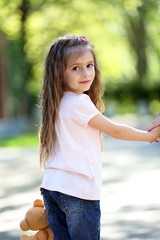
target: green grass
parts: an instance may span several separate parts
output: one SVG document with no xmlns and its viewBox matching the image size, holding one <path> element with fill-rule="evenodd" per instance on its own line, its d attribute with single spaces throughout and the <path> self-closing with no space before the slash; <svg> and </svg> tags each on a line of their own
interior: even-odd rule
<svg viewBox="0 0 160 240">
<path fill-rule="evenodd" d="M 8 138 L 2 140 L 1 138 L 0 142 L 0 147 L 38 147 L 38 134 L 36 133 L 26 133 L 16 136 Z"/>
</svg>

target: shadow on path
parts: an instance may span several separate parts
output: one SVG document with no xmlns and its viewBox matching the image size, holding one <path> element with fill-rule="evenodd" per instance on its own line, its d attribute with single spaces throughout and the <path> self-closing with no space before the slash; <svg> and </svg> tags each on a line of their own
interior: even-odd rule
<svg viewBox="0 0 160 240">
<path fill-rule="evenodd" d="M 131 143 L 105 138 L 104 149 L 102 154 L 103 166 L 103 181 L 101 201 L 102 217 L 102 229 L 101 240 L 160 240 L 160 196 L 159 190 L 160 174 L 160 148 L 159 144 L 137 143 Z M 21 232 L 19 226 L 20 221 L 24 218 L 26 212 L 32 205 L 34 199 L 41 198 L 39 188 L 43 173 L 40 172 L 38 162 L 38 155 L 37 150 L 21 148 L 20 149 L 4 148 L 0 148 L 0 174 L 1 178 L 0 183 L 0 240 L 15 240 L 20 239 Z"/>
</svg>

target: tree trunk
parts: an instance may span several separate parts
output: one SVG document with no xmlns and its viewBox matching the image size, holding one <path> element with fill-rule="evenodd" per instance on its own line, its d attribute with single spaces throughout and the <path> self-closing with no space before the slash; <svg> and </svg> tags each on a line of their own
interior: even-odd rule
<svg viewBox="0 0 160 240">
<path fill-rule="evenodd" d="M 8 95 L 9 97 L 8 91 L 9 87 L 8 86 L 9 79 L 8 70 L 8 56 L 7 51 L 8 47 L 7 45 L 7 41 L 5 38 L 5 37 L 1 31 L 0 33 L 0 119 L 8 118 L 9 116 L 9 102 Z"/>
<path fill-rule="evenodd" d="M 27 59 L 27 56 L 25 50 L 24 52 L 24 47 L 26 43 L 26 38 L 25 25 L 28 14 L 30 7 L 29 1 L 27 0 L 22 0 L 21 5 L 19 8 L 22 14 L 21 17 L 21 24 L 20 43 L 21 59 L 20 68 L 21 68 L 20 70 L 22 82 L 21 87 L 21 100 L 20 98 L 21 103 L 19 109 L 19 114 L 22 115 L 29 115 L 30 111 L 29 106 L 29 101 L 30 97 L 28 92 L 27 89 L 27 82 L 29 81 L 30 75 L 31 66 Z"/>
<path fill-rule="evenodd" d="M 127 29 L 128 34 L 128 38 L 131 45 L 135 52 L 137 59 L 136 69 L 137 71 L 137 77 L 138 81 L 142 81 L 143 80 L 147 73 L 148 68 L 147 63 L 146 44 L 146 37 L 145 18 L 146 11 L 145 6 L 145 2 L 142 6 L 137 8 L 138 14 L 137 16 L 132 16 L 127 13 L 126 12 L 129 23 L 130 28 Z"/>
</svg>

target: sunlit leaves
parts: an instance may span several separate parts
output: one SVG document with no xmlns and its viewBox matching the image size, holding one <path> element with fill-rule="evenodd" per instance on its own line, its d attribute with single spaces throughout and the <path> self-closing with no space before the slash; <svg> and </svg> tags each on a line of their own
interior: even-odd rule
<svg viewBox="0 0 160 240">
<path fill-rule="evenodd" d="M 141 0 L 133 0 L 135 1 L 131 0 L 124 0 L 124 3 L 126 7 L 131 8 L 136 8 L 142 5 L 143 3 L 143 1 Z"/>
<path fill-rule="evenodd" d="M 22 0 L 13 1 L 9 1 L 1 0 L 0 3 L 0 29 L 4 32 L 10 37 L 8 38 L 14 39 L 16 38 L 19 32 L 21 23 L 20 21 L 21 15 L 19 14 L 21 14 L 18 8 L 21 1 Z"/>
<path fill-rule="evenodd" d="M 25 35 L 23 40 L 25 41 L 23 48 L 26 58 L 31 67 L 31 71 L 27 81 L 26 90 L 32 94 L 37 94 L 39 87 L 39 81 L 42 77 L 44 57 L 53 39 L 68 32 L 86 36 L 95 46 L 95 48 L 102 72 L 103 81 L 108 84 L 112 83 L 117 84 L 122 84 L 136 79 L 138 74 L 137 69 L 137 53 L 132 43 L 137 44 L 135 37 L 134 30 L 130 25 L 139 26 L 140 20 L 144 22 L 145 30 L 146 58 L 148 62 L 147 67 L 147 77 L 141 81 L 146 81 L 148 87 L 152 87 L 159 82 L 160 68 L 160 46 L 159 42 L 160 28 L 160 15 L 159 11 L 160 5 L 159 0 L 152 1 L 150 0 L 72 0 L 27 0 L 28 8 L 27 15 L 24 24 L 24 29 Z M 21 81 L 21 74 L 17 70 L 20 65 L 22 57 L 19 50 L 20 36 L 22 39 L 22 27 L 20 6 L 23 0 L 0 0 L 0 29 L 7 37 L 10 41 L 11 48 L 16 48 L 11 50 L 11 54 L 15 56 L 11 60 L 11 81 L 13 85 L 17 86 L 15 91 L 18 97 L 19 86 L 18 85 Z M 142 19 L 142 13 L 144 14 Z"/>
<path fill-rule="evenodd" d="M 151 101 L 149 107 L 151 113 L 156 116 L 157 115 L 158 115 L 160 107 L 160 101 L 156 99 L 155 99 Z"/>
</svg>

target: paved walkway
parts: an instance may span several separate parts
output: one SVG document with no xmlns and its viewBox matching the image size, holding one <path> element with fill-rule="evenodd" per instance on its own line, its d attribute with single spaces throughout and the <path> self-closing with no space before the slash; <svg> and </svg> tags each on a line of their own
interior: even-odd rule
<svg viewBox="0 0 160 240">
<path fill-rule="evenodd" d="M 160 240 L 160 152 L 160 144 L 155 143 L 153 144 L 146 143 L 128 142 L 105 138 L 104 149 L 102 154 L 103 164 L 103 181 L 101 207 L 102 209 L 102 227 L 101 240 Z M 27 210 L 31 207 L 32 203 L 35 198 L 41 198 L 39 191 L 39 186 L 43 175 L 38 168 L 38 154 L 36 149 L 16 148 L 0 148 L 0 240 L 19 240 L 22 233 L 19 228 L 19 223 L 23 218 Z"/>
</svg>

